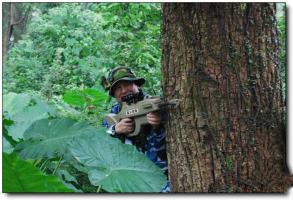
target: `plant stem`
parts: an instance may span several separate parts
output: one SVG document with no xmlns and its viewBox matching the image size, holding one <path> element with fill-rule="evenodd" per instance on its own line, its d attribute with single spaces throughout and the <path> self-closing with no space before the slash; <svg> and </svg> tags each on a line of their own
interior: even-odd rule
<svg viewBox="0 0 293 200">
<path fill-rule="evenodd" d="M 62 155 L 59 160 L 57 165 L 52 174 L 54 175 L 56 172 L 56 171 L 59 167 L 61 163 L 61 161 L 63 157 Z"/>
<path fill-rule="evenodd" d="M 40 169 L 42 172 L 44 167 L 45 169 L 45 164 L 47 163 L 48 159 L 46 160 L 41 164 Z"/>
<path fill-rule="evenodd" d="M 97 193 L 99 193 L 101 189 L 101 185 L 99 185 L 97 191 Z"/>
<path fill-rule="evenodd" d="M 42 160 L 43 159 L 38 159 L 34 161 L 33 164 L 35 166 L 37 166 Z"/>
<path fill-rule="evenodd" d="M 46 167 L 46 165 L 49 159 L 48 159 L 44 161 L 40 167 L 40 169 L 44 174 Z"/>
</svg>

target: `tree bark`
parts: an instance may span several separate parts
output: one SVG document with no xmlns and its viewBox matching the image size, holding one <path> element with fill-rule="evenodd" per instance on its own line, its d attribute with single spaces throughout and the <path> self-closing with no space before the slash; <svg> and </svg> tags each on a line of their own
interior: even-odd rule
<svg viewBox="0 0 293 200">
<path fill-rule="evenodd" d="M 179 108 L 169 112 L 167 127 L 167 142 L 169 169 L 169 177 L 173 192 L 285 192 L 292 183 L 286 163 L 286 129 L 284 111 L 285 107 L 282 96 L 279 55 L 280 45 L 275 16 L 275 3 L 164 3 L 163 8 L 163 46 L 162 69 L 163 78 L 162 83 L 164 95 L 167 100 L 175 98 L 182 99 Z"/>
<path fill-rule="evenodd" d="M 8 48 L 8 35 L 10 31 L 9 28 L 10 28 L 11 12 L 11 3 L 3 3 L 2 5 L 3 7 L 2 9 L 3 15 L 2 23 L 3 21 L 2 30 L 2 54 L 3 56 L 6 55 Z"/>
<path fill-rule="evenodd" d="M 2 47 L 2 55 L 6 55 L 7 51 L 8 51 L 10 46 L 11 46 L 20 39 L 21 39 L 21 35 L 25 32 L 29 14 L 30 14 L 32 8 L 28 7 L 27 9 L 23 9 L 23 4 L 21 3 L 5 3 L 3 4 L 7 9 L 3 14 L 3 21 L 6 21 L 6 23 L 3 27 L 2 34 L 3 32 Z"/>
</svg>

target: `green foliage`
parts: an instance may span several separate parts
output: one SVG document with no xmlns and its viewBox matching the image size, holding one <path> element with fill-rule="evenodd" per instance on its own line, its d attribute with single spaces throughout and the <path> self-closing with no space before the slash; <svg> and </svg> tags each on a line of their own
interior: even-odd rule
<svg viewBox="0 0 293 200">
<path fill-rule="evenodd" d="M 7 193 L 16 192 L 73 192 L 73 190 L 69 189 L 63 185 L 61 181 L 55 176 L 47 176 L 42 173 L 39 169 L 33 166 L 30 162 L 26 161 L 20 160 L 16 154 L 11 154 L 3 153 L 3 192 Z"/>
<path fill-rule="evenodd" d="M 9 143 L 13 146 L 15 146 L 17 143 L 8 133 L 7 127 L 12 125 L 14 122 L 11 120 L 7 119 L 6 120 L 4 116 L 3 118 L 3 135 L 6 140 L 10 142 Z"/>
<path fill-rule="evenodd" d="M 66 92 L 63 96 L 63 100 L 70 105 L 80 108 L 84 108 L 95 109 L 93 108 L 98 107 L 101 105 L 105 103 L 108 98 L 108 95 L 102 92 L 100 92 L 94 89 L 85 89 L 83 90 L 78 90 L 66 91 Z"/>
<path fill-rule="evenodd" d="M 14 123 L 7 127 L 8 132 L 14 140 L 18 140 L 22 138 L 24 132 L 34 121 L 45 118 L 52 117 L 57 115 L 56 109 L 50 105 L 43 102 L 37 95 L 31 94 L 20 94 L 10 93 L 3 96 L 3 109 L 6 118 L 12 120 Z"/>
<path fill-rule="evenodd" d="M 31 90 L 40 90 L 49 97 L 55 94 L 62 94 L 65 89 L 70 89 L 78 87 L 90 87 L 94 85 L 95 81 L 95 76 L 94 72 L 96 67 L 97 59 L 95 56 L 95 41 L 98 37 L 98 32 L 96 24 L 98 20 L 98 15 L 88 10 L 84 11 L 79 4 L 63 4 L 59 7 L 54 7 L 47 12 L 49 13 L 41 14 L 39 10 L 34 10 L 32 20 L 29 25 L 26 37 L 15 46 L 10 52 L 6 63 L 9 76 L 13 80 L 14 84 L 7 89 L 17 92 Z"/>
<path fill-rule="evenodd" d="M 287 85 L 286 76 L 286 68 L 287 70 L 286 63 L 286 47 L 287 49 L 286 42 L 286 4 L 284 3 L 277 3 L 277 22 L 278 28 L 281 38 L 281 47 L 280 56 L 281 70 L 282 88 L 283 96 L 286 97 L 286 89 Z"/>
<path fill-rule="evenodd" d="M 108 135 L 105 129 L 97 128 L 89 125 L 89 123 L 81 122 L 59 116 L 53 119 L 47 112 L 56 110 L 42 101 L 37 95 L 21 94 L 8 93 L 5 97 L 4 109 L 6 111 L 3 123 L 5 141 L 4 145 L 10 145 L 10 148 L 5 147 L 5 152 L 14 153 L 11 155 L 5 155 L 4 161 L 4 187 L 6 192 L 61 192 L 65 191 L 84 192 L 126 192 L 134 191 L 139 192 L 159 192 L 165 183 L 166 178 L 162 171 L 142 154 L 138 152 L 134 146 L 124 145 L 118 140 Z M 24 132 L 19 141 L 15 141 L 12 137 L 10 127 L 18 126 L 17 123 L 21 118 L 25 120 L 27 115 L 32 119 L 22 127 Z M 95 91 L 87 90 L 82 93 L 93 97 L 90 102 L 98 106 L 103 103 L 101 96 L 106 97 Z M 34 109 L 36 116 L 42 116 L 42 118 L 30 116 Z M 13 121 L 5 118 L 6 116 L 12 117 Z M 106 173 L 110 173 L 110 177 L 105 177 Z M 48 190 L 47 185 L 54 184 Z M 21 159 L 31 159 L 25 161 L 18 158 L 19 155 Z M 49 110 L 42 115 L 43 111 L 47 109 Z M 53 177 L 49 175 L 57 175 L 57 177 Z M 92 164 L 88 164 L 91 159 Z M 103 176 L 103 180 L 99 178 Z"/>
<path fill-rule="evenodd" d="M 115 3 L 106 4 L 104 3 L 90 3 L 86 4 L 78 3 L 64 3 L 57 6 L 46 7 L 49 5 L 39 4 L 33 7 L 33 11 L 31 21 L 28 26 L 26 35 L 11 49 L 4 63 L 4 91 L 24 92 L 31 90 L 41 91 L 46 97 L 51 98 L 55 95 L 63 95 L 66 90 L 91 87 L 98 83 L 96 78 L 106 73 L 108 69 L 112 68 L 118 65 L 126 65 L 135 69 L 139 75 L 143 76 L 149 80 L 146 86 L 146 90 L 151 93 L 154 89 L 158 94 L 160 91 L 160 60 L 161 56 L 160 43 L 160 33 L 161 13 L 160 4 L 148 3 L 131 3 L 127 4 Z"/>
<path fill-rule="evenodd" d="M 4 138 L 2 140 L 2 151 L 6 153 L 12 153 L 14 149 L 13 145 L 6 139 L 6 136 L 4 136 Z"/>
<path fill-rule="evenodd" d="M 81 111 L 77 117 L 77 119 L 87 121 L 91 124 L 95 126 L 100 126 L 105 117 L 105 114 L 109 112 L 109 98 L 108 94 L 97 89 L 83 89 L 81 90 L 76 90 L 66 91 L 63 97 L 64 102 L 68 104 L 74 108 L 80 111 Z"/>
<path fill-rule="evenodd" d="M 86 123 L 81 122 L 77 123 L 75 121 L 68 119 L 56 119 L 50 120 L 46 119 L 42 119 L 35 122 L 25 131 L 24 136 L 24 141 L 16 146 L 16 150 L 20 151 L 19 155 L 21 158 L 26 159 L 30 158 L 33 159 L 46 158 L 50 158 L 59 157 L 64 155 L 67 149 L 68 144 L 72 139 L 76 137 L 80 138 L 84 135 L 92 135 L 98 132 Z"/>
<path fill-rule="evenodd" d="M 8 133 L 7 127 L 12 125 L 14 121 L 7 119 L 3 116 L 3 138 L 4 136 L 3 141 L 3 151 L 7 153 L 11 153 L 12 152 L 14 148 L 17 143 Z"/>
<path fill-rule="evenodd" d="M 105 190 L 109 192 L 160 192 L 166 183 L 166 178 L 161 169 L 156 166 L 156 165 L 142 154 L 138 152 L 134 146 L 123 144 L 118 140 L 114 139 L 106 133 L 102 134 L 97 134 L 92 137 L 83 137 L 83 138 L 74 140 L 70 146 L 70 151 L 76 159 L 84 165 L 90 168 L 89 174 L 89 178 L 92 184 L 99 185 Z"/>
<path fill-rule="evenodd" d="M 160 82 L 161 73 L 160 70 L 161 57 L 160 38 L 161 10 L 160 4 L 152 3 L 128 3 L 124 4 L 118 3 L 101 3 L 99 4 L 94 4 L 90 7 L 95 11 L 101 13 L 103 18 L 101 25 L 105 31 L 104 49 L 105 56 L 110 55 L 112 59 L 105 62 L 105 65 L 112 67 L 119 65 L 125 65 L 134 69 L 138 75 L 146 78 L 147 82 L 145 85 L 145 90 L 152 95 L 154 92 L 161 93 Z"/>
</svg>

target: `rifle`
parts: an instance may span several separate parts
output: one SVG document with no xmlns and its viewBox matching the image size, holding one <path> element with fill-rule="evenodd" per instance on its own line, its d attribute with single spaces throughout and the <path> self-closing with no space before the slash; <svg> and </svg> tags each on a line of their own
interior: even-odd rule
<svg viewBox="0 0 293 200">
<path fill-rule="evenodd" d="M 142 127 L 148 124 L 147 117 L 146 115 L 151 112 L 159 111 L 160 110 L 167 107 L 168 106 L 173 106 L 176 108 L 179 104 L 179 100 L 177 99 L 173 99 L 169 101 L 164 101 L 162 97 L 156 96 L 146 96 L 143 100 L 139 101 L 138 100 L 135 95 L 136 94 L 130 94 L 122 98 L 122 106 L 121 111 L 117 114 L 115 114 L 111 113 L 106 116 L 106 119 L 110 125 L 111 126 L 116 124 L 122 119 L 126 118 L 130 118 L 134 119 L 135 123 L 135 128 L 134 132 L 126 136 L 131 137 L 139 135 L 142 131 Z"/>
</svg>

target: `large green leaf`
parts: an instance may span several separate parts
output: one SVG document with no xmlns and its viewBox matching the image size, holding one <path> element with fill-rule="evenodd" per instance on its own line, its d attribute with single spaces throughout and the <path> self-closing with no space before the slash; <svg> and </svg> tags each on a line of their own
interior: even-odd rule
<svg viewBox="0 0 293 200">
<path fill-rule="evenodd" d="M 14 147 L 17 143 L 8 133 L 7 127 L 12 125 L 13 123 L 13 121 L 11 120 L 5 119 L 4 115 L 3 118 L 3 125 L 2 129 L 3 133 L 2 132 L 3 136 L 3 151 L 9 153 L 13 151 Z"/>
<path fill-rule="evenodd" d="M 14 122 L 11 126 L 7 127 L 8 132 L 11 137 L 15 140 L 19 140 L 19 139 L 23 138 L 23 133 L 34 121 L 52 116 L 57 115 L 56 111 L 53 106 L 51 106 L 43 102 L 40 98 L 35 95 L 25 94 L 20 94 L 10 93 L 3 96 L 3 109 L 6 114 L 6 117 L 10 119 Z"/>
<path fill-rule="evenodd" d="M 21 160 L 14 154 L 9 154 L 3 153 L 3 192 L 7 193 L 18 192 L 73 192 L 73 190 L 69 189 L 63 185 L 61 181 L 55 176 L 47 176 L 43 174 L 40 170 L 27 161 Z"/>
<path fill-rule="evenodd" d="M 14 148 L 13 147 L 9 141 L 8 142 L 6 138 L 5 140 L 5 136 L 2 141 L 2 151 L 8 153 L 9 153 L 13 152 Z"/>
<path fill-rule="evenodd" d="M 74 157 L 81 163 L 90 168 L 89 173 L 89 178 L 92 184 L 97 186 L 100 185 L 105 190 L 111 192 L 160 192 L 166 183 L 166 178 L 161 169 L 152 162 L 144 155 L 138 151 L 134 146 L 123 144 L 117 139 L 111 137 L 105 134 L 97 134 L 92 137 L 85 137 L 81 139 L 75 140 L 71 143 L 69 148 Z"/>
<path fill-rule="evenodd" d="M 79 90 L 67 91 L 63 97 L 64 101 L 70 105 L 80 107 L 91 106 L 89 105 L 99 106 L 107 100 L 108 96 L 106 93 L 97 91 L 98 90 L 87 88 L 89 89 Z"/>
<path fill-rule="evenodd" d="M 66 119 L 51 119 L 53 120 L 45 119 L 39 120 L 34 123 L 25 131 L 24 136 L 24 141 L 20 143 L 16 146 L 16 150 L 20 150 L 20 158 L 29 158 L 33 159 L 44 158 L 52 158 L 58 156 L 62 156 L 66 152 L 68 144 L 75 136 L 79 138 L 85 135 L 91 135 L 96 133 L 96 129 L 90 126 L 84 122 L 77 122 L 70 119 L 64 118 Z"/>
</svg>

